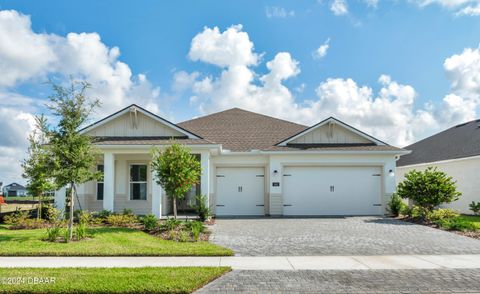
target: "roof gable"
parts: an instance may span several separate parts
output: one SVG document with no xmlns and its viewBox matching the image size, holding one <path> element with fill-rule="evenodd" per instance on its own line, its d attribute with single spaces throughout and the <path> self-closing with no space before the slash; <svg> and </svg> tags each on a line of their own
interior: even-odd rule
<svg viewBox="0 0 480 294">
<path fill-rule="evenodd" d="M 134 104 L 133 104 L 97 122 L 86 127 L 79 132 L 97 137 L 181 137 L 191 139 L 199 139 L 202 138 L 152 113 Z"/>
<path fill-rule="evenodd" d="M 387 145 L 387 144 L 339 120 L 332 117 L 330 117 L 276 144 L 278 146 L 303 145 L 308 145 L 312 146 L 316 145 L 323 146 L 334 145 L 338 146 L 345 145 Z"/>
</svg>

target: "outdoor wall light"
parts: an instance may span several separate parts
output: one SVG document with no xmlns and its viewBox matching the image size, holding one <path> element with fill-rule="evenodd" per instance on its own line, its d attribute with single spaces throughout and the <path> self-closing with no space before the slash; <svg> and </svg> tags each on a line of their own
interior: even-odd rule
<svg viewBox="0 0 480 294">
<path fill-rule="evenodd" d="M 394 173 L 392 169 L 390 169 L 389 172 L 389 176 L 393 177 L 394 175 Z"/>
</svg>

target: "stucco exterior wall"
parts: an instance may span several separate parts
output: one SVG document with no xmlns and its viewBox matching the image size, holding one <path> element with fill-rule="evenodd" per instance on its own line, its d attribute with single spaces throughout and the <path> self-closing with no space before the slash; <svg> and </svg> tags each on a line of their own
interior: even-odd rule
<svg viewBox="0 0 480 294">
<path fill-rule="evenodd" d="M 404 175 L 411 170 L 417 170 L 422 171 L 431 166 L 435 167 L 453 177 L 457 182 L 457 187 L 460 192 L 462 192 L 460 199 L 452 203 L 444 205 L 442 206 L 457 210 L 463 213 L 469 214 L 473 213 L 469 209 L 469 204 L 473 201 L 480 202 L 480 157 L 472 157 L 466 158 L 424 164 L 413 165 L 411 166 L 397 167 L 397 182 L 404 180 Z"/>
</svg>

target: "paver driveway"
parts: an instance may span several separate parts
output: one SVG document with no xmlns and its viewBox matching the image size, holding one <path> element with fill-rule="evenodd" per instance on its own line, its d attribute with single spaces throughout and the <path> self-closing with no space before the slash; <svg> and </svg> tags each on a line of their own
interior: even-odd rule
<svg viewBox="0 0 480 294">
<path fill-rule="evenodd" d="M 269 256 L 332 255 L 381 255 L 410 254 L 480 254 L 480 241 L 451 233 L 423 226 L 392 219 L 375 217 L 349 217 L 347 218 L 306 218 L 302 219 L 286 218 L 230 219 L 218 219 L 213 227 L 212 242 L 233 249 L 236 254 L 242 256 Z"/>
<path fill-rule="evenodd" d="M 202 288 L 196 293 L 230 293 L 234 292 L 247 293 L 345 293 L 356 294 L 376 293 L 395 294 L 418 293 L 480 293 L 480 270 L 476 269 L 447 270 L 442 269 L 435 270 L 380 270 L 356 271 L 233 271 Z"/>
</svg>

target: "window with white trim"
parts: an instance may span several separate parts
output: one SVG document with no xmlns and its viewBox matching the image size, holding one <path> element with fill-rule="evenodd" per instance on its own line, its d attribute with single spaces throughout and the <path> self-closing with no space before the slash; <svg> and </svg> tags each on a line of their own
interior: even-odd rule
<svg viewBox="0 0 480 294">
<path fill-rule="evenodd" d="M 97 171 L 100 172 L 101 172 L 101 177 L 97 182 L 97 190 L 96 192 L 97 200 L 103 200 L 104 196 L 104 165 L 97 165 Z"/>
<path fill-rule="evenodd" d="M 130 183 L 129 181 L 130 189 L 130 200 L 147 200 L 147 164 L 131 164 L 130 167 Z"/>
</svg>

